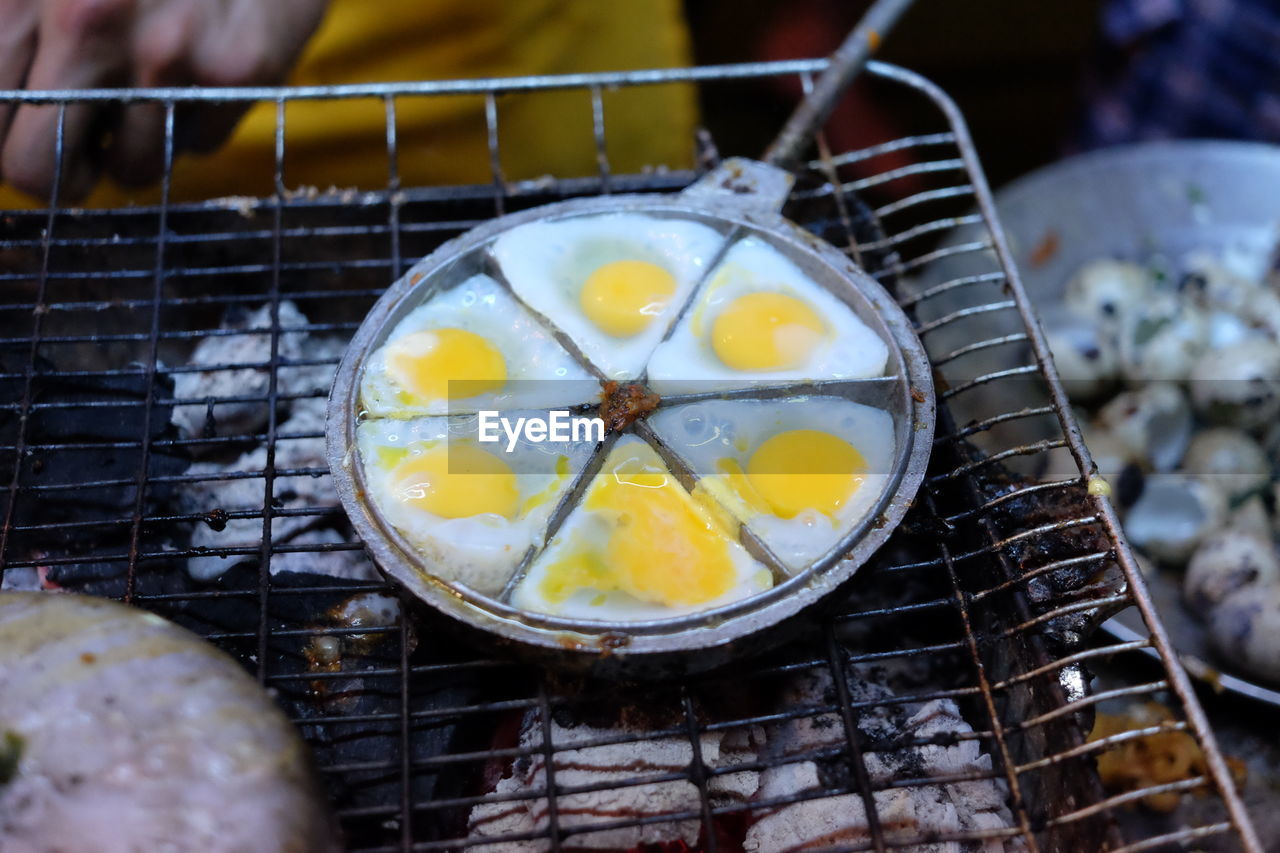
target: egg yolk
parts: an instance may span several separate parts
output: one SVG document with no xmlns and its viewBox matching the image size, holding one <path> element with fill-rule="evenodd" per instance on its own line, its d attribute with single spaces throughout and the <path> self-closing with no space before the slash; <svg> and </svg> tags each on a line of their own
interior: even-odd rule
<svg viewBox="0 0 1280 853">
<path fill-rule="evenodd" d="M 795 368 L 806 362 L 819 344 L 825 332 L 825 327 L 820 317 L 807 303 L 788 295 L 775 292 L 759 292 L 740 296 L 728 305 L 715 319 L 712 329 L 712 346 L 718 358 L 728 367 L 742 371 L 752 371 Z"/>
<path fill-rule="evenodd" d="M 718 459 L 715 466 L 720 477 L 705 478 L 700 484 L 713 491 L 718 499 L 727 505 L 742 519 L 748 519 L 756 515 L 772 513 L 772 509 L 756 491 L 736 458 L 729 457 Z"/>
<path fill-rule="evenodd" d="M 582 537 L 565 556 L 549 566 L 540 588 L 547 601 L 561 603 L 583 588 L 603 593 L 619 590 L 643 601 L 674 607 L 704 604 L 730 591 L 736 577 L 727 535 L 714 518 L 671 475 L 651 447 L 634 445 L 614 450 L 589 490 L 582 507 L 607 523 L 610 530 L 604 542 L 588 542 Z"/>
<path fill-rule="evenodd" d="M 676 289 L 675 279 L 667 270 L 653 263 L 635 260 L 621 260 L 599 266 L 587 279 L 580 293 L 580 301 L 583 312 L 597 327 L 611 336 L 625 338 L 639 334 L 667 307 Z"/>
<path fill-rule="evenodd" d="M 508 376 L 503 354 L 486 337 L 458 328 L 441 328 L 410 333 L 388 345 L 386 361 L 388 373 L 396 383 L 418 397 L 427 401 L 464 398 L 501 389 Z M 455 383 L 450 393 L 450 381 Z"/>
<path fill-rule="evenodd" d="M 401 499 L 434 515 L 445 518 L 460 518 L 490 513 L 510 519 L 516 514 L 519 497 L 515 474 L 505 462 L 492 454 L 468 444 L 456 444 L 451 447 L 443 445 L 434 447 L 419 455 L 407 457 L 390 474 Z"/>
<path fill-rule="evenodd" d="M 805 510 L 814 509 L 832 518 L 862 484 L 867 466 L 863 455 L 844 439 L 820 430 L 803 429 L 778 433 L 762 443 L 747 462 L 746 479 L 754 495 L 746 500 L 750 504 L 762 502 L 778 517 L 791 518 Z"/>
</svg>

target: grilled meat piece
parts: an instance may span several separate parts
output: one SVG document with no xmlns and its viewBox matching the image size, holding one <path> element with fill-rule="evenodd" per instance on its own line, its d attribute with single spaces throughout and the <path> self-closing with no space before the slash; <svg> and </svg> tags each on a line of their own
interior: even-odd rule
<svg viewBox="0 0 1280 853">
<path fill-rule="evenodd" d="M 8 743 L 8 771 L 0 776 L 0 848 L 7 853 L 129 853 L 146 850 L 218 852 L 335 851 L 341 848 L 310 772 L 306 748 L 280 710 L 234 660 L 190 633 L 155 616 L 106 600 L 66 594 L 0 593 L 0 743 Z"/>
</svg>

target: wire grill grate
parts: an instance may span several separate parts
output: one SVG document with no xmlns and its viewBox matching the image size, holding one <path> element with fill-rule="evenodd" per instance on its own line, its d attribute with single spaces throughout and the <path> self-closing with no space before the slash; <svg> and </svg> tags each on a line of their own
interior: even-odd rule
<svg viewBox="0 0 1280 853">
<path fill-rule="evenodd" d="M 803 175 L 786 213 L 850 252 L 912 311 L 938 373 L 943 415 L 929 477 L 912 514 L 836 607 L 784 650 L 695 680 L 638 688 L 577 681 L 500 659 L 479 658 L 427 613 L 399 604 L 412 618 L 376 618 L 387 585 L 373 580 L 327 483 L 321 420 L 304 417 L 326 395 L 338 350 L 380 293 L 413 260 L 493 215 L 584 194 L 682 189 L 696 173 L 614 174 L 607 159 L 605 88 L 682 81 L 710 87 L 774 75 L 810 80 L 822 61 L 602 75 L 315 89 L 0 93 L 0 100 L 50 103 L 60 114 L 75 100 L 153 99 L 166 106 L 166 167 L 172 163 L 175 107 L 189 100 L 273 100 L 277 114 L 274 196 L 88 212 L 61 206 L 5 213 L 0 228 L 0 363 L 0 569 L 7 585 L 37 582 L 130 600 L 191 627 L 244 661 L 278 696 L 311 744 L 353 849 L 364 851 L 623 848 L 708 850 L 771 849 L 763 828 L 828 808 L 842 820 L 810 849 L 1146 850 L 1195 843 L 1260 850 L 1186 677 L 1177 669 L 1106 500 L 1085 495 L 1085 476 L 1037 482 L 1049 453 L 1071 451 L 1086 473 L 1090 464 L 1016 279 L 964 124 L 946 96 L 908 71 L 873 62 L 874 84 L 931 107 L 932 127 L 859 151 L 822 154 Z M 287 188 L 287 102 L 298 97 L 381 100 L 387 115 L 388 184 L 377 192 L 317 193 Z M 464 93 L 485 96 L 491 185 L 403 189 L 398 176 L 397 99 Z M 599 174 L 510 184 L 503 179 L 497 129 L 505 100 L 539 88 L 578 89 L 591 104 Z M 1124 791 L 1104 790 L 1092 762 L 1102 751 L 1146 735 L 1185 731 L 1206 755 L 1198 775 Z M 1172 717 L 1087 741 L 1094 709 L 1143 698 L 1171 706 Z M 1176 824 L 1126 820 L 1136 802 L 1159 793 L 1202 793 L 1197 819 Z M 1137 604 L 1154 632 L 1149 641 L 1084 641 L 1101 613 Z M 535 816 L 504 836 L 477 837 L 478 815 L 505 809 Z M 982 790 L 999 794 L 981 821 L 927 814 L 926 802 L 964 810 Z M 246 355 L 190 364 L 194 348 L 239 340 Z M 1088 665 L 1127 672 L 1123 680 L 1089 686 Z M 214 395 L 182 392 L 218 375 L 235 378 Z M 186 569 L 219 560 L 217 580 L 195 583 Z M 621 746 L 635 760 L 584 773 Z M 949 771 L 925 759 L 972 748 Z M 964 225 L 979 237 L 959 243 L 947 236 Z M 524 788 L 498 781 L 525 772 Z M 182 433 L 173 420 L 207 426 Z M 733 793 L 754 778 L 754 795 Z"/>
</svg>

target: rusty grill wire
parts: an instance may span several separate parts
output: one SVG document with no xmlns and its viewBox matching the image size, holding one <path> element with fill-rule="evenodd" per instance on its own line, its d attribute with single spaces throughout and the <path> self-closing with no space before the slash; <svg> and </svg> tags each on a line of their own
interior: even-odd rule
<svg viewBox="0 0 1280 853">
<path fill-rule="evenodd" d="M 336 498 L 285 507 L 297 479 L 329 477 L 324 467 L 277 467 L 279 448 L 323 435 L 289 430 L 281 415 L 294 400 L 324 397 L 327 379 L 304 391 L 281 390 L 282 370 L 336 366 L 336 358 L 284 358 L 285 334 L 350 335 L 377 296 L 417 257 L 491 216 L 580 194 L 681 189 L 696 173 L 614 174 L 607 155 L 607 90 L 678 81 L 709 87 L 773 76 L 809 81 L 826 63 L 810 61 L 564 77 L 299 89 L 0 93 L 0 101 L 51 104 L 63 119 L 69 102 L 153 99 L 166 107 L 164 204 L 112 210 L 47 209 L 6 212 L 0 228 L 0 482 L 5 483 L 0 568 L 12 586 L 23 571 L 49 584 L 127 600 L 187 625 L 242 660 L 278 697 L 312 747 L 353 851 L 453 850 L 467 847 L 467 816 L 476 804 L 527 799 L 545 803 L 545 827 L 504 839 L 519 849 L 573 849 L 584 831 L 563 805 L 569 795 L 687 779 L 697 790 L 696 807 L 670 814 L 618 815 L 590 829 L 696 822 L 701 850 L 733 850 L 745 825 L 792 802 L 856 794 L 867 812 L 863 834 L 833 839 L 826 849 L 879 851 L 923 844 L 1005 842 L 1032 850 L 1146 850 L 1198 845 L 1261 850 L 1185 674 L 1176 665 L 1107 499 L 1085 494 L 1085 476 L 1044 483 L 1015 475 L 1065 447 L 1086 473 L 1092 468 L 1013 269 L 972 144 L 952 102 L 932 85 L 899 67 L 872 63 L 874 86 L 927 105 L 931 126 L 863 150 L 831 153 L 822 142 L 786 213 L 845 249 L 901 298 L 935 361 L 944 410 L 929 478 L 908 520 L 825 617 L 811 619 L 799 640 L 767 657 L 694 679 L 632 689 L 553 675 L 458 643 L 438 619 L 405 603 L 395 624 L 353 624 L 336 613 L 355 594 L 395 591 L 384 584 L 270 572 L 273 560 L 302 553 L 318 563 L 362 548 L 347 530 L 342 542 L 277 542 L 273 522 L 291 518 L 346 531 Z M 264 198 L 168 204 L 175 108 L 199 100 L 271 100 L 277 110 L 275 194 Z M 299 99 L 364 98 L 386 105 L 388 178 L 384 190 L 326 194 L 290 191 L 286 183 L 287 104 Z M 483 95 L 493 182 L 479 186 L 410 189 L 399 182 L 396 107 L 404 98 Z M 590 102 L 599 169 L 595 176 L 510 183 L 502 175 L 498 127 L 505 99 L 546 88 L 574 89 Z M 991 769 L 954 778 L 872 778 L 865 757 L 939 742 L 907 736 L 877 743 L 857 723 L 872 712 L 934 699 L 953 700 L 971 728 L 952 739 L 977 741 Z M 553 723 L 624 714 L 649 720 L 570 747 L 686 738 L 694 756 L 688 765 L 576 786 L 560 784 Z M 1005 826 L 940 832 L 912 830 L 877 814 L 879 791 L 984 779 L 1000 780 L 1012 820 Z M 1103 789 L 1093 763 L 1106 749 L 1161 732 L 1186 732 L 1205 753 L 1203 774 L 1121 791 Z M 712 767 L 703 760 L 702 736 L 835 714 L 843 736 L 815 753 Z M 804 760 L 820 761 L 828 771 L 818 788 L 725 804 L 708 793 L 713 777 Z M 174 405 L 261 405 L 266 427 L 246 433 L 181 437 L 167 424 Z M 176 375 L 231 369 L 266 371 L 267 393 L 192 400 L 173 397 Z M 258 362 L 188 366 L 185 358 L 201 339 L 269 334 L 271 357 Z M 1170 706 L 1173 717 L 1088 741 L 1094 709 L 1147 698 Z M 226 484 L 245 479 L 261 482 L 261 503 L 177 512 L 173 495 L 198 483 Z M 260 542 L 248 546 L 192 548 L 191 532 L 220 516 L 261 522 Z M 1139 606 L 1153 635 L 1137 642 L 1081 640 L 1101 614 Z M 1196 792 L 1195 820 L 1133 820 L 1140 800 L 1167 792 Z M 826 670 L 834 687 L 817 706 L 769 704 L 789 678 Z M 191 453 L 232 455 L 262 445 L 266 461 L 251 471 L 188 473 Z M 544 760 L 545 786 L 497 796 L 491 783 L 509 762 Z M 192 556 L 248 557 L 213 583 L 193 583 L 183 565 Z M 893 695 L 858 699 L 850 681 L 878 671 L 898 679 Z M 221 328 L 224 311 L 267 305 L 267 327 Z M 929 284 L 927 274 L 962 255 L 982 270 Z M 995 370 L 965 367 L 966 359 L 998 350 L 1014 360 Z M 310 319 L 303 327 L 282 326 L 279 311 L 288 299 Z M 335 638 L 342 660 L 317 662 L 317 638 Z M 981 237 L 957 245 L 945 237 L 960 225 Z M 540 734 L 531 745 L 514 738 L 522 720 Z M 1011 426 L 1036 424 L 1035 440 L 1020 441 Z M 1107 670 L 1109 681 L 1090 684 L 1090 666 Z M 756 698 L 727 708 L 725 694 Z"/>
</svg>

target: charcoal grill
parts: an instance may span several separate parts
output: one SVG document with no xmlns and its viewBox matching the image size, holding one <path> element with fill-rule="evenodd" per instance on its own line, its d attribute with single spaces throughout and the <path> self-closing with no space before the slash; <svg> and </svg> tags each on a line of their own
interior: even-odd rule
<svg viewBox="0 0 1280 853">
<path fill-rule="evenodd" d="M 159 206 L 79 211 L 55 201 L 41 211 L 7 211 L 0 222 L 0 461 L 4 495 L 0 571 L 10 585 L 33 579 L 130 601 L 194 628 L 242 660 L 278 697 L 310 742 L 354 851 L 463 850 L 471 808 L 493 800 L 545 799 L 546 826 L 507 841 L 566 850 L 581 833 L 559 803 L 577 790 L 557 782 L 552 722 L 626 704 L 661 722 L 608 742 L 687 737 L 695 759 L 662 775 L 612 779 L 599 789 L 686 778 L 698 791 L 696 806 L 673 814 L 617 817 L 594 828 L 695 821 L 703 850 L 732 850 L 736 830 L 763 810 L 802 800 L 855 794 L 867 809 L 865 836 L 828 849 L 879 851 L 926 843 L 1007 840 L 1033 850 L 1150 850 L 1192 845 L 1262 850 L 1186 674 L 1179 668 L 1078 430 L 1017 276 L 965 123 L 946 94 L 909 70 L 878 62 L 868 65 L 870 85 L 927 107 L 930 127 L 861 150 L 821 153 L 805 166 L 786 214 L 850 253 L 912 312 L 937 374 L 940 418 L 930 470 L 916 507 L 843 598 L 791 646 L 704 677 L 646 687 L 643 691 L 552 676 L 529 666 L 473 652 L 408 602 L 392 622 L 341 615 L 352 596 L 395 591 L 380 583 L 271 572 L 273 561 L 308 553 L 317 564 L 362 547 L 348 531 L 343 542 L 299 543 L 276 533 L 282 518 L 345 531 L 336 498 L 289 506 L 295 479 L 328 477 L 326 467 L 277 467 L 276 455 L 291 443 L 324 441 L 319 431 L 292 431 L 281 414 L 293 400 L 324 398 L 328 387 L 286 392 L 278 380 L 285 369 L 336 365 L 337 358 L 284 358 L 280 341 L 289 334 L 350 335 L 377 296 L 417 258 L 470 227 L 514 209 L 598 193 L 679 190 L 699 172 L 614 173 L 607 158 L 608 96 L 613 88 L 675 83 L 715 87 L 780 76 L 811 84 L 825 60 L 586 75 L 310 88 L 0 92 L 0 101 L 51 104 L 62 119 L 70 102 L 154 101 L 165 107 L 165 177 Z M 960 779 L 999 779 L 1013 819 L 1005 826 L 904 836 L 877 815 L 875 792 L 937 782 L 909 775 L 873 781 L 866 755 L 921 746 L 919 741 L 874 742 L 856 723 L 879 706 L 949 698 L 961 709 L 992 768 Z M 275 192 L 265 198 L 169 204 L 175 109 L 193 102 L 266 101 L 277 108 Z M 386 106 L 388 177 L 385 188 L 367 192 L 299 193 L 286 185 L 287 106 L 297 99 L 368 99 Z M 842 745 L 822 756 L 829 772 L 818 789 L 725 805 L 707 793 L 712 776 L 769 765 L 768 757 L 743 768 L 707 767 L 698 744 L 701 734 L 835 713 L 843 726 Z M 396 107 L 408 98 L 483 97 L 493 181 L 481 186 L 417 188 L 399 182 Z M 498 128 L 504 102 L 545 88 L 575 90 L 591 105 L 598 174 L 511 183 L 502 176 Z M 1127 741 L 1170 730 L 1191 736 L 1206 757 L 1201 775 L 1119 792 L 1103 790 L 1093 758 Z M 718 699 L 726 684 L 771 690 L 790 673 L 828 669 L 835 689 L 819 706 L 726 709 Z M 174 406 L 231 402 L 261 405 L 265 428 L 181 438 L 167 425 Z M 264 370 L 268 391 L 215 400 L 174 398 L 173 378 L 184 371 Z M 269 335 L 271 357 L 255 363 L 185 366 L 192 345 L 212 335 Z M 1174 718 L 1087 741 L 1096 707 L 1146 698 L 1169 705 Z M 177 512 L 172 496 L 193 484 L 260 480 L 261 503 Z M 1199 793 L 1195 820 L 1127 820 L 1142 799 L 1170 791 Z M 1045 484 L 1022 479 L 1009 469 L 1064 446 L 1076 457 L 1081 476 Z M 551 768 L 541 788 L 493 795 L 494 766 L 538 756 Z M 259 541 L 222 548 L 189 547 L 193 529 L 247 519 L 261 524 Z M 1136 607 L 1151 638 L 1113 643 L 1089 637 L 1097 621 L 1122 607 Z M 232 455 L 262 445 L 266 459 L 253 471 L 186 473 L 191 454 Z M 854 667 L 892 670 L 901 684 L 891 697 L 857 700 L 846 686 Z M 984 263 L 980 271 L 912 292 L 901 284 L 958 253 Z M 191 556 L 244 560 L 211 584 L 192 583 L 183 566 Z M 1025 354 L 1018 366 L 982 374 L 965 363 L 1000 347 Z M 222 328 L 223 313 L 265 305 L 272 322 L 257 329 Z M 531 748 L 500 736 L 526 714 L 544 736 Z M 1094 690 L 1088 668 L 1106 662 L 1127 674 L 1125 683 Z M 1027 420 L 1049 426 L 1052 436 L 1027 445 L 1008 438 Z M 282 302 L 294 301 L 310 319 L 304 327 L 281 326 Z M 957 245 L 938 241 L 958 226 L 975 226 L 979 237 Z M 1016 318 L 1015 333 L 983 334 L 990 318 Z M 967 344 L 942 348 L 939 341 L 967 329 Z M 930 299 L 949 309 L 930 318 Z"/>
</svg>

